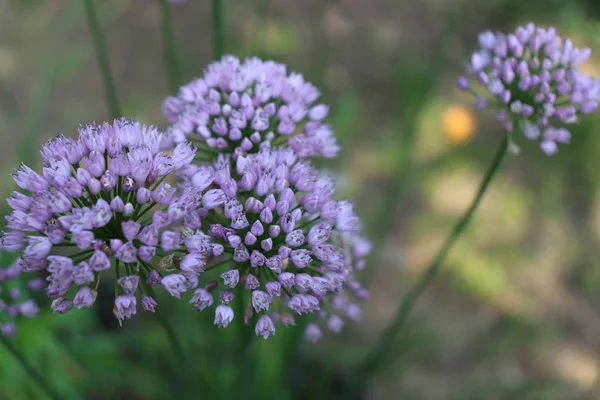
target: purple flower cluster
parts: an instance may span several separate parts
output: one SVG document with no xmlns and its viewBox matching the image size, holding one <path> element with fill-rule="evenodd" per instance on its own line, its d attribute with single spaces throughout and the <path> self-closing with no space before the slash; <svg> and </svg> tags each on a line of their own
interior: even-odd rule
<svg viewBox="0 0 600 400">
<path fill-rule="evenodd" d="M 162 135 L 153 128 L 148 128 L 130 120 L 121 119 L 112 124 L 90 125 L 80 128 L 77 141 L 61 135 L 43 145 L 43 172 L 39 174 L 23 164 L 13 175 L 14 180 L 24 192 L 16 191 L 7 200 L 13 211 L 6 218 L 8 231 L 2 234 L 1 243 L 2 249 L 8 251 L 25 250 L 18 263 L 24 272 L 46 270 L 48 274 L 47 294 L 53 301 L 52 307 L 58 314 L 65 314 L 74 306 L 78 308 L 94 305 L 101 272 L 112 267 L 125 274 L 118 282 L 114 313 L 119 320 L 131 317 L 136 311 L 136 289 L 143 293 L 142 307 L 152 312 L 156 302 L 144 294 L 143 287 L 138 285 L 140 277 L 149 284 L 161 284 L 175 297 L 193 285 L 203 265 L 203 260 L 199 257 L 195 268 L 176 272 L 169 262 L 175 251 L 185 251 L 183 230 L 177 223 L 186 213 L 195 208 L 201 199 L 200 191 L 190 187 L 180 194 L 165 179 L 190 163 L 196 151 L 185 142 L 175 147 L 170 155 L 158 150 Z M 151 265 L 159 256 L 161 261 L 156 268 Z M 164 209 L 149 213 L 156 205 Z"/>
<path fill-rule="evenodd" d="M 216 307 L 215 325 L 227 326 L 234 318 L 234 309 L 228 304 L 245 290 L 249 291 L 244 318 L 247 324 L 256 315 L 255 333 L 265 338 L 275 333 L 275 324 L 293 325 L 293 314 L 317 313 L 326 323 L 330 330 L 338 332 L 344 324 L 339 316 L 358 317 L 361 309 L 350 297 L 365 298 L 367 293 L 353 278 L 353 271 L 363 267 L 362 259 L 370 250 L 370 246 L 355 234 L 360 225 L 350 202 L 332 200 L 333 182 L 328 178 L 319 178 L 316 170 L 289 148 L 271 148 L 247 156 L 239 155 L 235 160 L 224 155 L 212 166 L 188 166 L 182 170 L 183 187 L 199 187 L 210 188 L 203 194 L 202 207 L 183 217 L 186 227 L 197 229 L 196 233 L 185 240 L 188 248 L 207 249 L 210 242 L 225 254 L 223 261 L 215 266 L 224 265 L 218 280 L 196 290 L 190 302 L 200 311 L 216 302 L 212 293 L 219 288 L 218 299 L 221 303 Z"/>
<path fill-rule="evenodd" d="M 518 27 L 514 33 L 507 34 L 485 31 L 479 35 L 479 48 L 472 54 L 471 61 L 467 68 L 468 77 L 458 77 L 458 84 L 461 89 L 472 91 L 476 96 L 476 108 L 480 110 L 490 107 L 496 110 L 496 118 L 509 133 L 519 128 L 527 139 L 542 141 L 540 145 L 545 154 L 551 155 L 558 151 L 558 143 L 569 143 L 571 134 L 564 126 L 574 123 L 579 115 L 592 113 L 597 109 L 600 98 L 600 83 L 593 78 L 585 75 L 579 70 L 579 65 L 590 57 L 591 52 L 589 48 L 577 49 L 569 39 L 562 40 L 553 28 L 543 29 L 530 23 L 524 27 Z M 486 92 L 480 95 L 476 90 L 479 86 Z"/>
<path fill-rule="evenodd" d="M 34 278 L 28 281 L 26 285 L 18 279 L 21 273 L 21 268 L 19 263 L 14 263 L 7 268 L 0 269 L 0 335 L 11 337 L 15 335 L 17 331 L 17 327 L 15 320 L 19 315 L 28 318 L 35 317 L 39 310 L 37 305 L 33 300 L 26 298 L 29 291 L 37 291 L 43 289 L 44 283 L 40 278 Z"/>
<path fill-rule="evenodd" d="M 329 126 L 322 123 L 329 107 L 315 103 L 320 93 L 298 73 L 288 73 L 283 65 L 251 57 L 243 62 L 229 55 L 208 67 L 203 77 L 181 88 L 177 97 L 167 98 L 163 108 L 172 125 L 164 136 L 155 129 L 127 119 L 81 127 L 77 139 L 59 136 L 43 145 L 41 174 L 23 164 L 12 176 L 21 190 L 13 192 L 7 200 L 12 212 L 6 216 L 7 230 L 0 237 L 1 251 L 23 251 L 16 264 L 0 277 L 0 282 L 20 272 L 44 271 L 47 277 L 46 290 L 56 314 L 64 314 L 75 308 L 91 307 L 95 302 L 103 270 L 114 270 L 109 275 L 116 275 L 114 313 L 120 322 L 136 315 L 139 306 L 154 313 L 157 303 L 152 285 L 160 285 L 175 299 L 192 288 L 190 302 L 198 311 L 214 306 L 216 326 L 225 327 L 235 318 L 254 326 L 256 335 L 267 338 L 275 334 L 275 325 L 294 325 L 294 314 L 314 314 L 316 318 L 306 331 L 307 340 L 318 341 L 323 328 L 339 333 L 346 318 L 357 320 L 361 312 L 358 303 L 368 295 L 355 278 L 371 248 L 370 243 L 359 235 L 359 221 L 350 202 L 333 199 L 334 185 L 331 178 L 320 176 L 307 157 L 334 157 L 340 149 Z M 28 302 L 7 306 L 0 302 L 0 327 L 5 334 L 11 334 L 16 326 L 2 315 L 34 315 L 34 307 Z M 232 301 L 238 302 L 244 311 L 235 316 Z M 18 293 L 10 290 L 9 297 L 16 300 Z"/>
<path fill-rule="evenodd" d="M 204 147 L 208 154 L 242 154 L 255 153 L 272 145 L 289 145 L 299 157 L 317 156 L 331 158 L 338 154 L 339 148 L 330 125 L 321 123 L 328 113 L 328 106 L 315 103 L 320 94 L 313 85 L 305 81 L 301 74 L 286 72 L 286 66 L 272 61 L 263 61 L 257 58 L 249 58 L 242 62 L 234 56 L 225 56 L 207 67 L 203 76 L 180 88 L 177 96 L 167 98 L 163 105 L 163 112 L 173 125 L 169 128 L 168 136 L 175 145 L 191 139 L 202 151 Z"/>
</svg>

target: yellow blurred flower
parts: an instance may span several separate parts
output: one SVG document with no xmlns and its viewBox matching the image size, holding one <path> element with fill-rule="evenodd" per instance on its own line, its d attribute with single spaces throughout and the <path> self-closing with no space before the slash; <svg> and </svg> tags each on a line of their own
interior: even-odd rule
<svg viewBox="0 0 600 400">
<path fill-rule="evenodd" d="M 474 134 L 476 126 L 476 121 L 472 111 L 465 106 L 449 106 L 444 112 L 442 116 L 442 123 L 443 133 L 446 139 L 453 144 L 463 144 L 472 138 Z"/>
</svg>

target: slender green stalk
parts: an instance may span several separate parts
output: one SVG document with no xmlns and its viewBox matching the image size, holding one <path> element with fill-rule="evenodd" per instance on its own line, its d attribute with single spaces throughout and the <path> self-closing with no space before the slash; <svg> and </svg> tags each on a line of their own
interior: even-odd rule
<svg viewBox="0 0 600 400">
<path fill-rule="evenodd" d="M 259 1 L 258 10 L 258 14 L 261 18 L 265 19 L 268 17 L 270 8 L 270 0 L 261 0 Z"/>
<path fill-rule="evenodd" d="M 165 317 L 161 312 L 156 312 L 160 324 L 165 330 L 170 343 L 173 350 L 180 363 L 185 364 L 186 359 L 184 354 L 183 347 L 181 343 L 177 337 L 174 331 L 168 322 Z"/>
<path fill-rule="evenodd" d="M 173 329 L 161 311 L 158 308 L 155 313 L 157 316 L 159 322 L 164 329 L 172 349 L 176 357 L 180 363 L 181 368 L 186 365 L 186 359 L 182 344 L 179 340 Z M 152 297 L 156 299 L 156 297 L 153 288 L 149 285 L 147 285 L 146 288 L 148 292 Z"/>
<path fill-rule="evenodd" d="M 213 34 L 214 46 L 213 50 L 215 59 L 220 59 L 223 54 L 223 20 L 222 7 L 221 0 L 213 0 L 212 3 L 213 29 Z"/>
<path fill-rule="evenodd" d="M 166 315 L 158 306 L 155 313 L 160 324 L 165 331 L 172 351 L 174 353 L 177 363 L 177 368 L 179 372 L 177 379 L 183 390 L 182 394 L 183 398 L 187 398 L 191 395 L 186 394 L 188 389 L 193 389 L 204 393 L 206 389 L 207 385 L 205 380 L 195 375 L 195 365 L 191 363 L 186 355 L 182 343 L 167 319 Z M 154 291 L 151 285 L 146 284 L 144 286 L 148 294 L 157 299 Z M 143 263 L 141 264 L 150 271 L 149 264 Z"/>
<path fill-rule="evenodd" d="M 172 94 L 177 93 L 182 82 L 181 70 L 177 54 L 176 46 L 173 32 L 172 21 L 170 6 L 166 0 L 158 0 L 161 23 L 161 30 L 164 62 L 168 77 L 170 89 Z"/>
<path fill-rule="evenodd" d="M 384 365 L 389 358 L 388 354 L 398 334 L 405 325 L 418 299 L 437 275 L 449 251 L 457 241 L 472 218 L 490 183 L 498 171 L 501 164 L 508 152 L 510 137 L 506 135 L 481 183 L 476 196 L 470 206 L 453 228 L 432 262 L 411 291 L 405 297 L 399 306 L 395 317 L 389 325 L 382 337 L 365 357 L 357 369 L 356 376 L 350 380 L 345 393 L 346 397 L 351 396 L 356 390 L 361 388 L 371 375 Z"/>
<path fill-rule="evenodd" d="M 112 118 L 117 118 L 122 116 L 121 108 L 119 102 L 114 81 L 110 67 L 109 61 L 103 34 L 101 29 L 100 24 L 93 0 L 84 0 L 84 3 L 91 34 L 93 40 L 98 63 L 102 77 L 104 88 L 106 101 L 109 112 Z"/>
<path fill-rule="evenodd" d="M 48 384 L 44 379 L 41 374 L 32 367 L 26 359 L 10 341 L 8 338 L 1 334 L 0 335 L 0 339 L 4 345 L 7 349 L 21 365 L 24 369 L 46 394 L 48 397 L 54 400 L 63 400 L 63 397 L 56 393 Z"/>
</svg>

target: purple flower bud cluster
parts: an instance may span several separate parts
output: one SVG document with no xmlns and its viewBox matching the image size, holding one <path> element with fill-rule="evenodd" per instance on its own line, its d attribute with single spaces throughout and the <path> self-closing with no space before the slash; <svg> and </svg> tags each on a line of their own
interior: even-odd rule
<svg viewBox="0 0 600 400">
<path fill-rule="evenodd" d="M 151 285 L 160 285 L 170 295 L 180 300 L 186 291 L 194 291 L 189 301 L 199 311 L 214 306 L 214 325 L 226 327 L 236 318 L 254 326 L 255 334 L 266 339 L 275 334 L 276 325 L 294 326 L 294 315 L 311 314 L 317 316 L 306 332 L 306 339 L 315 342 L 324 328 L 337 333 L 343 328 L 344 318 L 359 319 L 361 309 L 357 303 L 368 296 L 356 279 L 355 272 L 362 269 L 371 244 L 359 235 L 359 221 L 350 202 L 334 199 L 334 181 L 320 175 L 307 160 L 311 157 L 334 157 L 340 149 L 330 127 L 323 122 L 329 107 L 315 103 L 320 93 L 298 73 L 288 73 L 284 65 L 251 57 L 243 62 L 229 55 L 207 67 L 204 76 L 181 88 L 177 97 L 169 97 L 164 104 L 165 113 L 172 123 L 166 135 L 128 119 L 80 127 L 77 140 L 60 135 L 42 146 L 43 171 L 37 172 L 23 164 L 12 176 L 19 187 L 7 200 L 12 212 L 6 216 L 7 231 L 0 236 L 1 251 L 23 251 L 11 272 L 46 272 L 46 292 L 57 315 L 94 305 L 103 270 L 114 270 L 108 275 L 117 276 L 113 312 L 119 323 L 136 315 L 138 308 L 154 313 L 158 303 Z M 5 334 L 11 334 L 15 327 L 2 313 L 34 315 L 34 306 L 23 302 L 16 308 L 0 302 L 0 326 Z M 235 316 L 233 302 L 240 302 L 244 314 Z"/>
<path fill-rule="evenodd" d="M 111 124 L 91 125 L 80 128 L 78 140 L 60 136 L 44 144 L 42 152 L 43 166 L 41 175 L 23 164 L 12 176 L 22 191 L 13 192 L 7 200 L 13 211 L 6 218 L 8 231 L 2 234 L 1 249 L 8 251 L 25 250 L 17 263 L 24 272 L 47 270 L 47 295 L 53 300 L 52 309 L 61 315 L 73 308 L 89 307 L 94 304 L 102 271 L 113 268 L 127 276 L 119 279 L 114 312 L 119 321 L 131 317 L 136 311 L 135 291 L 144 292 L 138 281 L 160 284 L 175 297 L 195 283 L 203 265 L 203 258 L 197 255 L 197 263 L 184 271 L 173 267 L 175 250 L 186 253 L 184 227 L 177 223 L 189 211 L 196 208 L 202 197 L 199 189 L 189 188 L 180 193 L 165 179 L 190 163 L 196 150 L 186 143 L 178 144 L 169 155 L 158 150 L 162 135 L 154 129 L 123 118 Z M 152 311 L 155 305 L 154 300 L 142 297 L 143 309 Z M 161 262 L 154 268 L 151 263 L 159 257 Z M 154 211 L 155 206 L 163 209 Z"/>
<path fill-rule="evenodd" d="M 461 89 L 473 92 L 476 96 L 476 108 L 482 110 L 489 107 L 496 110 L 496 118 L 508 133 L 519 128 L 527 139 L 540 141 L 541 148 L 549 156 L 558 151 L 558 143 L 569 143 L 571 135 L 564 125 L 574 124 L 580 114 L 590 114 L 597 110 L 600 97 L 600 83 L 594 78 L 584 75 L 579 69 L 579 65 L 590 57 L 592 51 L 588 48 L 577 49 L 569 39 L 562 40 L 553 28 L 543 29 L 530 23 L 524 27 L 518 27 L 513 33 L 507 34 L 485 31 L 479 35 L 479 47 L 473 54 L 467 68 L 468 77 L 458 77 L 458 84 Z"/>
<path fill-rule="evenodd" d="M 285 65 L 252 57 L 242 61 L 233 56 L 224 56 L 221 60 L 213 63 L 207 67 L 203 76 L 180 88 L 177 96 L 167 98 L 163 105 L 163 112 L 173 125 L 168 130 L 168 138 L 176 145 L 190 139 L 199 147 L 225 154 L 244 154 L 255 153 L 272 145 L 289 145 L 299 157 L 310 157 L 315 156 L 331 158 L 338 153 L 339 147 L 330 126 L 322 123 L 328 112 L 328 106 L 315 103 L 320 94 L 313 85 L 305 81 L 302 75 L 294 72 L 288 73 Z"/>
<path fill-rule="evenodd" d="M 370 250 L 370 245 L 355 234 L 360 224 L 350 202 L 333 200 L 334 184 L 328 177 L 318 177 L 317 171 L 290 148 L 270 148 L 251 155 L 240 155 L 235 159 L 223 156 L 212 166 L 190 166 L 182 170 L 183 187 L 200 184 L 209 189 L 203 193 L 202 207 L 183 218 L 185 225 L 197 229 L 196 234 L 185 239 L 188 249 L 208 247 L 209 243 L 225 254 L 223 263 L 228 266 L 219 271 L 218 280 L 196 291 L 190 302 L 200 311 L 219 301 L 215 317 L 215 325 L 226 327 L 234 318 L 234 312 L 229 303 L 245 289 L 249 292 L 244 319 L 249 322 L 256 315 L 255 333 L 265 338 L 275 333 L 275 324 L 294 325 L 294 314 L 316 313 L 327 322 L 329 330 L 340 332 L 343 323 L 340 316 L 358 318 L 361 309 L 349 297 L 366 298 L 366 292 L 353 278 L 353 271 L 364 266 L 362 259 Z M 220 291 L 217 298 L 212 294 L 218 287 Z"/>
<path fill-rule="evenodd" d="M 0 335 L 11 337 L 17 333 L 17 327 L 15 320 L 19 315 L 28 318 L 32 318 L 36 316 L 39 310 L 37 304 L 27 296 L 30 292 L 42 290 L 44 284 L 43 280 L 36 278 L 31 279 L 26 283 L 19 280 L 21 269 L 19 263 L 14 263 L 7 268 L 0 268 Z"/>
</svg>

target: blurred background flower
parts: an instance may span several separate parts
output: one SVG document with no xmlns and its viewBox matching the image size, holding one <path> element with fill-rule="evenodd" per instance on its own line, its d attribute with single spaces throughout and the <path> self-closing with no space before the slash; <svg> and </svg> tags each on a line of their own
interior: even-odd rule
<svg viewBox="0 0 600 400">
<path fill-rule="evenodd" d="M 467 142 L 474 136 L 476 127 L 476 120 L 472 111 L 465 106 L 453 105 L 444 110 L 442 117 L 442 126 L 441 128 L 445 138 L 451 143 L 459 145 Z"/>
</svg>

